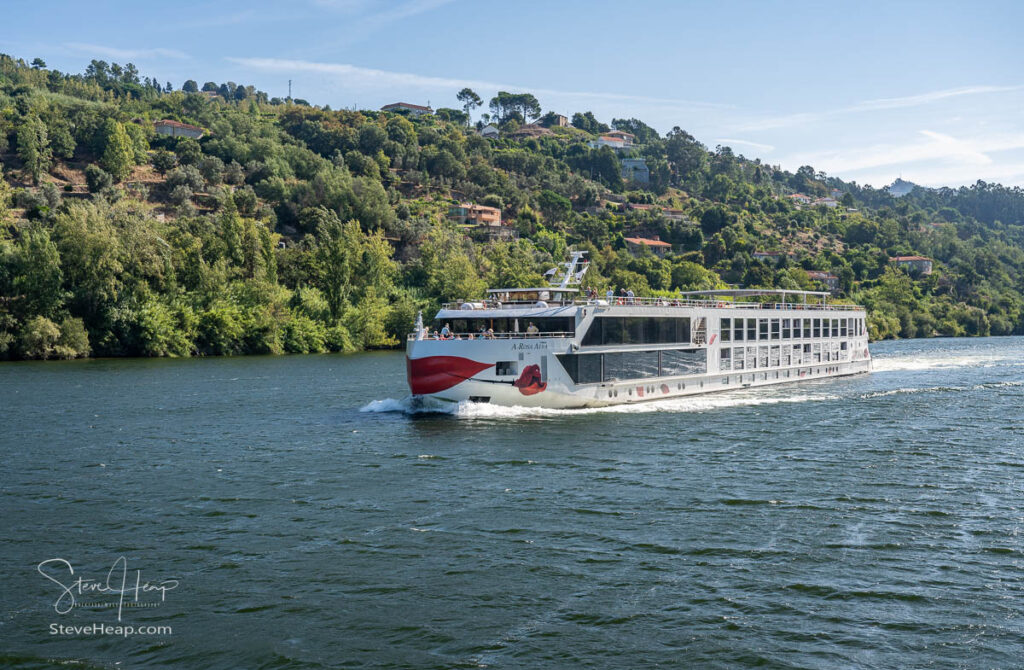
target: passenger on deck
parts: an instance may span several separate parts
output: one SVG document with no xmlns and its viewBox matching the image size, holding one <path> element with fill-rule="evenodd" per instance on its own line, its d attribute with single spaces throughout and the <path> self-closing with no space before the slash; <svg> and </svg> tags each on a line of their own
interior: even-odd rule
<svg viewBox="0 0 1024 670">
<path fill-rule="evenodd" d="M 613 304 L 615 295 L 614 289 L 610 287 L 606 292 L 606 298 L 609 304 Z"/>
<path fill-rule="evenodd" d="M 452 334 L 448 323 L 446 323 L 441 330 L 440 334 L 442 339 L 450 339 Z"/>
<path fill-rule="evenodd" d="M 494 332 L 493 328 L 488 328 L 484 334 L 484 337 L 486 337 L 486 339 L 495 339 L 494 336 Z"/>
<path fill-rule="evenodd" d="M 630 289 L 626 292 L 627 298 L 627 304 L 634 304 L 635 295 L 633 291 Z"/>
<path fill-rule="evenodd" d="M 526 331 L 528 336 L 534 336 L 538 335 L 540 331 L 534 323 L 530 322 L 528 326 Z"/>
</svg>

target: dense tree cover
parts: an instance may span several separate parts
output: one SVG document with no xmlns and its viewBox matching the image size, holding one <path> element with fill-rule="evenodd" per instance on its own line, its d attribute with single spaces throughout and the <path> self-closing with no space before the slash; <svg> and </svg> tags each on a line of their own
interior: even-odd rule
<svg viewBox="0 0 1024 670">
<path fill-rule="evenodd" d="M 736 155 L 728 146 L 710 150 L 680 127 L 662 135 L 638 119 L 615 119 L 607 126 L 588 111 L 572 114 L 572 127 L 522 132 L 524 122 L 541 117 L 541 104 L 532 94 L 499 92 L 489 105 L 503 137 L 485 140 L 467 122 L 484 101 L 469 88 L 452 94 L 462 108 L 442 108 L 437 115 L 414 119 L 398 114 L 316 108 L 299 101 L 278 100 L 244 85 L 188 80 L 180 91 L 139 75 L 134 66 L 92 61 L 82 75 L 69 75 L 0 55 L 0 358 L 39 358 L 102 355 L 173 356 L 335 351 L 397 346 L 421 309 L 429 314 L 441 301 L 480 297 L 486 285 L 531 285 L 572 246 L 590 251 L 588 282 L 596 288 L 628 287 L 640 294 L 725 286 L 816 288 L 807 271 L 822 270 L 838 275 L 843 297 L 867 304 L 874 338 L 1024 333 L 1024 196 L 1019 189 L 980 183 L 966 189 L 917 190 L 898 200 L 884 191 L 841 181 L 805 166 L 793 173 Z M 466 199 L 498 207 L 519 238 L 499 242 L 447 220 L 448 206 Z M 151 122 L 167 117 L 205 128 L 201 140 L 156 135 Z M 890 266 L 889 256 L 911 254 L 935 258 L 935 273 L 916 277 Z M 667 257 L 628 253 L 623 237 L 658 237 L 674 245 Z M 611 126 L 635 134 L 637 146 L 626 153 L 588 143 Z M 652 174 L 650 184 L 623 183 L 620 161 L 625 156 L 645 159 Z M 795 206 L 787 196 L 796 191 L 815 197 L 838 191 L 842 207 Z M 757 260 L 754 251 L 786 251 L 776 262 Z"/>
</svg>

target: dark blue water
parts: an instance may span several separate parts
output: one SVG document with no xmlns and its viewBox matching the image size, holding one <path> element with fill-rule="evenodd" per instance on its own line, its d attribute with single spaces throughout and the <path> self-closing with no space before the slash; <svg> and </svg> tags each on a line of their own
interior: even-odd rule
<svg viewBox="0 0 1024 670">
<path fill-rule="evenodd" d="M 409 415 L 404 410 L 404 367 L 402 354 L 222 359 L 3 364 L 0 368 L 0 532 L 0 665 L 18 667 L 194 667 L 209 668 L 448 667 L 539 668 L 590 667 L 1008 668 L 1024 666 L 1024 338 L 886 343 L 874 346 L 877 370 L 873 375 L 599 411 L 527 411 L 478 406 L 458 413 Z M 60 587 L 37 572 L 38 563 L 61 556 L 83 577 L 103 580 L 120 555 L 132 579 L 178 585 L 161 604 L 153 591 L 139 597 L 152 607 L 122 608 L 122 625 L 172 627 L 162 635 L 51 634 L 51 625 L 118 624 L 111 593 L 82 595 L 67 615 L 53 611 Z"/>
</svg>

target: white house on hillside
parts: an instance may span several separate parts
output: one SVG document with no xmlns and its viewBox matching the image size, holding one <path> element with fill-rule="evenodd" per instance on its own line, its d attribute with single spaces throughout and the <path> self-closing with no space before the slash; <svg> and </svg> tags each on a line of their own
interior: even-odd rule
<svg viewBox="0 0 1024 670">
<path fill-rule="evenodd" d="M 435 112 L 431 107 L 412 104 L 410 103 L 399 102 L 382 106 L 381 111 L 393 112 L 406 111 L 410 116 L 417 117 L 427 115 L 431 115 Z"/>
</svg>

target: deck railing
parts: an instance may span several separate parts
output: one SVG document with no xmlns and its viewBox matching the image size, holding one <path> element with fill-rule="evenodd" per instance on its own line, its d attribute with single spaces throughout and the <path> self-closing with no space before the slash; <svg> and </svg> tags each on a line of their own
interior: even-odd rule
<svg viewBox="0 0 1024 670">
<path fill-rule="evenodd" d="M 575 333 L 566 331 L 547 331 L 534 334 L 522 332 L 505 332 L 482 335 L 478 333 L 454 333 L 448 337 L 436 336 L 432 332 L 421 338 L 416 332 L 408 335 L 408 340 L 459 341 L 476 341 L 547 338 L 573 338 Z"/>
<path fill-rule="evenodd" d="M 534 309 L 540 307 L 592 306 L 603 306 L 608 305 L 650 307 L 685 307 L 743 309 L 851 311 L 856 310 L 863 310 L 864 306 L 845 304 L 735 302 L 730 301 L 698 300 L 677 298 L 625 297 L 616 297 L 610 302 L 604 299 L 592 300 L 581 299 L 561 301 L 544 301 L 543 305 L 539 305 L 537 301 L 469 301 L 442 303 L 442 309 L 454 310 L 470 312 L 483 310 L 506 309 Z M 471 305 L 471 308 L 464 308 L 463 305 Z"/>
</svg>

